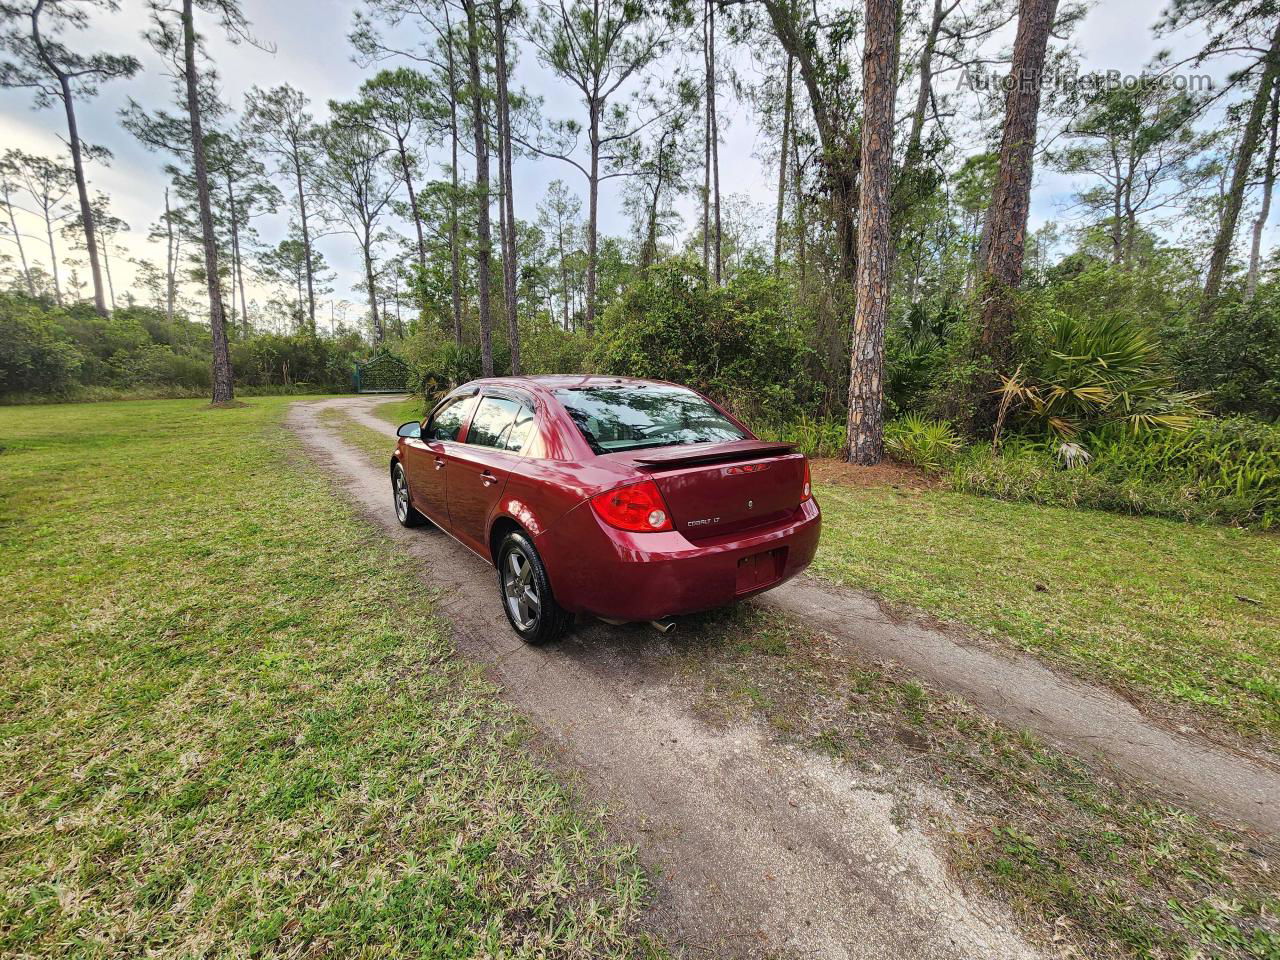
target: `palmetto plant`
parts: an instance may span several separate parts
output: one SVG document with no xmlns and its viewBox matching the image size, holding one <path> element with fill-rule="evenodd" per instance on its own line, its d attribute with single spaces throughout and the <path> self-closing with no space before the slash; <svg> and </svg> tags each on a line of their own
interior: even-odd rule
<svg viewBox="0 0 1280 960">
<path fill-rule="evenodd" d="M 1197 407 L 1200 395 L 1179 391 L 1161 368 L 1154 343 L 1138 325 L 1115 315 L 1086 320 L 1059 314 L 1049 325 L 1048 349 L 1034 371 L 1021 367 L 1010 377 L 1001 377 L 1001 411 L 996 440 L 1007 414 L 1018 410 L 1064 439 L 1114 426 L 1135 437 L 1157 429 L 1186 430 L 1200 413 Z"/>
<path fill-rule="evenodd" d="M 909 414 L 887 425 L 885 432 L 885 446 L 895 457 L 930 471 L 941 471 L 963 447 L 963 441 L 947 421 L 927 420 L 915 414 Z"/>
</svg>

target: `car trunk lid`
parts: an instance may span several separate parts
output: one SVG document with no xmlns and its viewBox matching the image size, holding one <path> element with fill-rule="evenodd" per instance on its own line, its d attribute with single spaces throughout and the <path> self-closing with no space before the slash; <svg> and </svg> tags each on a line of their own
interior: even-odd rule
<svg viewBox="0 0 1280 960">
<path fill-rule="evenodd" d="M 748 440 L 719 444 L 678 446 L 656 450 L 635 451 L 627 458 L 652 475 L 669 509 L 674 527 L 692 541 L 720 537 L 781 520 L 800 505 L 804 480 L 804 457 L 787 444 Z"/>
</svg>

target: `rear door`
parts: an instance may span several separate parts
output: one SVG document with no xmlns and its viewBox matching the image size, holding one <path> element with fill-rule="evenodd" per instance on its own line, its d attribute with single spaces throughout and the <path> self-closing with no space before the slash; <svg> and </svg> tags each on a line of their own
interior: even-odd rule
<svg viewBox="0 0 1280 960">
<path fill-rule="evenodd" d="M 477 394 L 473 393 L 449 398 L 440 404 L 425 421 L 420 439 L 407 441 L 404 448 L 405 469 L 415 507 L 439 525 L 446 528 L 451 527 L 447 501 L 447 469 L 450 449 L 459 445 L 457 441 L 477 402 Z"/>
<path fill-rule="evenodd" d="M 519 464 L 522 451 L 534 424 L 533 405 L 519 394 L 487 392 L 481 397 L 463 442 L 452 446 L 449 452 L 448 507 L 453 535 L 483 555 L 488 555 L 486 539 L 488 520 L 498 503 L 511 470 Z"/>
</svg>

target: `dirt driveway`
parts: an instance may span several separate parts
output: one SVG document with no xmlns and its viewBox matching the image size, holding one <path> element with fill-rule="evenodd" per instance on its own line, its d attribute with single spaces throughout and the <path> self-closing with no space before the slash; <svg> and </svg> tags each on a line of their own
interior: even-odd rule
<svg viewBox="0 0 1280 960">
<path fill-rule="evenodd" d="M 781 743 L 751 723 L 712 728 L 693 714 L 694 691 L 666 668 L 674 650 L 661 636 L 643 627 L 582 623 L 566 640 L 546 649 L 530 648 L 514 637 L 501 611 L 491 568 L 437 530 L 404 530 L 394 521 L 386 472 L 332 434 L 318 415 L 325 408 L 340 408 L 355 420 L 391 433 L 368 409 L 386 398 L 339 398 L 293 406 L 289 421 L 314 461 L 330 473 L 363 513 L 421 564 L 421 580 L 453 627 L 462 653 L 484 664 L 508 697 L 545 735 L 561 765 L 589 800 L 606 804 L 619 835 L 636 844 L 659 889 L 653 924 L 668 942 L 694 956 L 899 957 L 1032 957 L 1040 954 L 1019 936 L 1005 908 L 965 893 L 948 876 L 926 822 L 950 814 L 944 797 L 854 771 Z M 1280 777 L 1269 769 L 1167 731 L 1110 693 L 1070 681 L 1026 658 L 1010 658 L 930 629 L 890 622 L 870 599 L 803 578 L 768 595 L 768 602 L 875 656 L 890 658 L 1019 726 L 1033 728 L 1073 752 L 1098 755 L 1214 813 L 1280 835 L 1280 812 L 1262 800 L 1280 795 Z"/>
</svg>

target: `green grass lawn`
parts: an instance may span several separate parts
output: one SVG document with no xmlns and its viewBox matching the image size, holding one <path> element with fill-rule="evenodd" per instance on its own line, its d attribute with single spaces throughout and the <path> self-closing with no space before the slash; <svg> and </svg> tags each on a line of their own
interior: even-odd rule
<svg viewBox="0 0 1280 960">
<path fill-rule="evenodd" d="M 826 484 L 816 490 L 824 515 L 823 539 L 814 567 L 817 573 L 836 582 L 870 590 L 889 600 L 1008 638 L 1024 648 L 1062 661 L 1096 678 L 1118 684 L 1269 743 L 1280 744 L 1280 537 L 1163 520 L 997 501 L 947 491 L 884 487 L 861 488 Z"/>
<path fill-rule="evenodd" d="M 341 502 L 303 459 L 280 421 L 292 398 L 259 398 L 242 409 L 206 410 L 201 400 L 0 408 L 0 827 L 0 955 L 41 957 L 238 956 L 632 956 L 654 950 L 635 925 L 645 884 L 628 851 L 610 845 L 537 762 L 526 731 L 474 669 L 460 661 L 405 562 Z"/>
<path fill-rule="evenodd" d="M 420 420 L 424 414 L 422 401 L 414 396 L 404 400 L 396 400 L 377 405 L 372 408 L 372 413 L 385 420 L 394 427 L 411 420 Z"/>
</svg>

